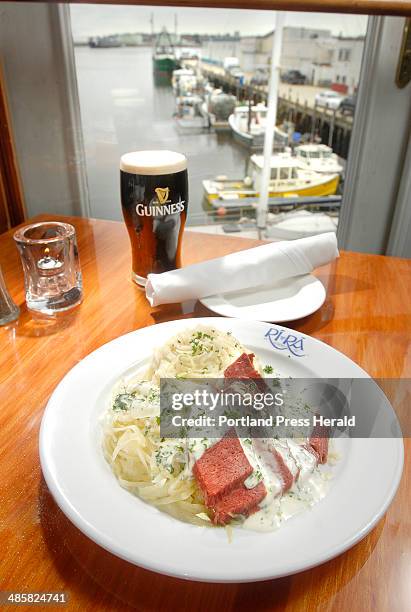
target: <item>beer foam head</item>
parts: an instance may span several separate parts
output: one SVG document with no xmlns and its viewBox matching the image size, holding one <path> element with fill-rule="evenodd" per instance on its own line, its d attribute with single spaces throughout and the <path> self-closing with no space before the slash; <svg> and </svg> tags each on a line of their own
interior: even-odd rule
<svg viewBox="0 0 411 612">
<path fill-rule="evenodd" d="M 147 151 L 139 151 L 127 153 L 122 156 L 120 162 L 120 169 L 125 172 L 133 174 L 152 175 L 163 175 L 176 173 L 187 169 L 187 160 L 184 155 L 176 152 L 165 150 L 151 150 Z"/>
</svg>

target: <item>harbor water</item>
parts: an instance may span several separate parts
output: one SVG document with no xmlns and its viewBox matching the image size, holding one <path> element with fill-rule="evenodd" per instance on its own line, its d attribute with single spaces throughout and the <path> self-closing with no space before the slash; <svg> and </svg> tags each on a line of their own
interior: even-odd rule
<svg viewBox="0 0 411 612">
<path fill-rule="evenodd" d="M 230 132 L 216 133 L 205 128 L 179 127 L 173 115 L 175 111 L 175 98 L 170 83 L 154 78 L 152 66 L 152 49 L 148 47 L 93 48 L 77 46 L 75 53 L 89 194 L 92 217 L 116 220 L 122 219 L 119 192 L 119 159 L 122 154 L 129 151 L 147 149 L 169 149 L 184 153 L 189 161 L 189 181 L 190 199 L 188 224 L 195 225 L 207 222 L 207 216 L 204 210 L 202 180 L 223 174 L 235 178 L 243 177 L 248 159 L 248 152 L 233 139 Z"/>
</svg>

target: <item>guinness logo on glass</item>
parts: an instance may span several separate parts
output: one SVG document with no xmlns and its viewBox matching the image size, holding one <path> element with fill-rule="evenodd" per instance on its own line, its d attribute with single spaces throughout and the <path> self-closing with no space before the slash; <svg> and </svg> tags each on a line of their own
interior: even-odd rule
<svg viewBox="0 0 411 612">
<path fill-rule="evenodd" d="M 142 216 L 161 217 L 172 214 L 181 213 L 184 209 L 185 200 L 182 200 L 180 195 L 177 202 L 173 202 L 169 199 L 170 191 L 170 187 L 162 188 L 158 187 L 154 189 L 155 196 L 148 205 L 141 203 L 136 204 L 136 211 L 138 215 Z"/>
<path fill-rule="evenodd" d="M 169 189 L 168 187 L 164 188 L 159 187 L 155 189 L 155 192 L 157 196 L 159 204 L 164 204 L 168 201 L 169 193 Z"/>
</svg>

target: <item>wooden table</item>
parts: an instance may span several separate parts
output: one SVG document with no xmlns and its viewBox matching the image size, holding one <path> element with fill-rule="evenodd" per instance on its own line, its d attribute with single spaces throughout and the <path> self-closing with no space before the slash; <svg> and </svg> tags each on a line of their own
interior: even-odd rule
<svg viewBox="0 0 411 612">
<path fill-rule="evenodd" d="M 71 367 L 96 348 L 120 335 L 144 326 L 175 318 L 213 314 L 197 304 L 193 313 L 183 314 L 179 305 L 151 308 L 140 290 L 130 280 L 130 256 L 128 238 L 123 223 L 75 218 L 64 218 L 76 226 L 86 299 L 80 307 L 55 319 L 35 317 L 25 309 L 22 271 L 11 233 L 0 235 L 0 261 L 10 292 L 22 311 L 18 321 L 0 329 L 0 591 L 66 591 L 70 597 L 66 610 L 125 610 L 133 608 L 146 611 L 245 610 L 268 610 L 403 611 L 411 609 L 410 444 L 406 441 L 405 471 L 399 491 L 387 514 L 367 537 L 348 552 L 317 568 L 291 577 L 256 584 L 226 585 L 194 583 L 166 577 L 137 568 L 107 553 L 77 530 L 65 517 L 54 502 L 41 475 L 38 453 L 38 432 L 44 408 L 53 389 Z M 327 288 L 327 301 L 317 313 L 288 326 L 314 336 L 342 351 L 376 377 L 411 377 L 411 261 L 394 258 L 344 252 L 339 260 L 315 271 Z M 190 263 L 254 246 L 258 241 L 185 232 L 184 263 Z"/>
</svg>

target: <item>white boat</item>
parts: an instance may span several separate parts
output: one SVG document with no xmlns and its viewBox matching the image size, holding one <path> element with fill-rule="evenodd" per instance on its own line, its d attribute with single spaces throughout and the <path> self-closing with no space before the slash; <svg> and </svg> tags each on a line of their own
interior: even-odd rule
<svg viewBox="0 0 411 612">
<path fill-rule="evenodd" d="M 176 111 L 175 115 L 177 123 L 180 127 L 187 128 L 203 128 L 207 125 L 201 111 L 201 106 L 203 102 L 202 96 L 195 95 L 187 95 L 176 97 Z"/>
<path fill-rule="evenodd" d="M 205 99 L 201 107 L 202 114 L 207 120 L 209 126 L 217 130 L 229 130 L 230 128 L 228 121 L 228 118 L 235 108 L 236 102 L 236 98 L 229 94 L 224 93 L 221 89 L 214 89 L 210 91 L 206 91 Z"/>
<path fill-rule="evenodd" d="M 177 97 L 195 94 L 202 95 L 204 90 L 203 83 L 202 79 L 194 74 L 189 75 L 182 75 L 178 80 L 174 89 L 174 92 Z"/>
<path fill-rule="evenodd" d="M 229 122 L 234 138 L 242 144 L 251 148 L 262 148 L 264 144 L 264 139 L 267 121 L 267 107 L 263 104 L 259 104 L 254 106 L 237 106 L 229 118 Z M 288 144 L 288 134 L 275 127 L 274 134 L 274 148 L 280 149 Z"/>
<path fill-rule="evenodd" d="M 191 69 L 183 68 L 179 68 L 181 69 L 174 70 L 172 74 L 172 84 L 173 90 L 176 95 L 180 95 L 179 93 L 180 89 L 179 85 L 181 80 L 184 80 L 184 78 L 191 77 L 195 77 L 194 71 Z"/>
<path fill-rule="evenodd" d="M 305 210 L 300 211 L 293 211 L 274 215 L 270 214 L 266 228 L 265 237 L 272 240 L 292 240 L 320 234 L 328 232 L 336 232 L 338 224 L 338 217 L 316 212 L 312 212 Z"/>
<path fill-rule="evenodd" d="M 328 146 L 323 144 L 313 144 L 308 144 L 300 145 L 295 148 L 295 155 L 301 167 L 301 168 L 314 171 L 323 174 L 340 174 L 343 172 L 343 168 L 338 159 L 337 155 L 333 153 L 332 149 Z"/>
</svg>

